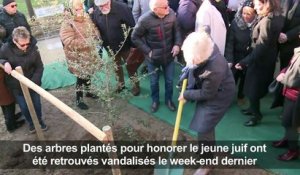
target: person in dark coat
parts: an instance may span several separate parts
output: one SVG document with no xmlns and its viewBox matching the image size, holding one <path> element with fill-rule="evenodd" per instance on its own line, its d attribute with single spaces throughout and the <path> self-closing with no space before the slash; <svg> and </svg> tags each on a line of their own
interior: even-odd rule
<svg viewBox="0 0 300 175">
<path fill-rule="evenodd" d="M 267 93 L 269 84 L 272 82 L 273 78 L 278 50 L 277 40 L 282 29 L 284 20 L 283 16 L 281 16 L 280 6 L 279 1 L 275 0 L 253 0 L 255 9 L 259 17 L 258 21 L 253 30 L 252 34 L 251 53 L 244 58 L 237 64 L 236 63 L 235 68 L 241 70 L 247 66 L 247 69 L 244 87 L 244 92 L 250 101 L 250 105 L 249 109 L 243 110 L 243 114 L 248 115 L 252 115 L 249 121 L 248 121 L 243 125 L 248 126 L 255 126 L 263 117 L 260 110 L 260 99 L 264 97 Z"/>
<path fill-rule="evenodd" d="M 4 65 L 4 69 L 6 73 L 10 74 L 12 70 L 19 66 L 21 66 L 23 70 L 24 76 L 29 79 L 36 84 L 40 86 L 41 84 L 41 80 L 44 68 L 41 59 L 35 40 L 32 39 L 28 30 L 25 27 L 21 26 L 14 29 L 12 33 L 12 39 L 3 45 L 0 51 L 0 63 Z M 12 91 L 15 98 L 20 107 L 21 111 L 29 125 L 29 132 L 34 134 L 35 130 L 26 102 L 19 83 L 16 79 L 11 76 L 5 76 L 6 83 L 10 90 Z M 42 118 L 42 114 L 40 96 L 36 92 L 32 91 L 30 93 L 32 100 L 39 122 L 40 126 L 42 130 L 47 130 L 47 127 L 44 122 Z"/>
<path fill-rule="evenodd" d="M 168 0 L 169 4 L 169 6 L 175 13 L 177 11 L 179 6 L 179 1 L 181 0 Z"/>
<path fill-rule="evenodd" d="M 178 9 L 177 10 L 177 18 L 178 24 L 181 30 L 182 37 L 185 38 L 187 35 L 195 30 L 195 27 L 196 15 L 199 8 L 202 3 L 202 0 L 180 0 Z"/>
<path fill-rule="evenodd" d="M 17 4 L 15 0 L 3 0 L 3 8 L 0 9 L 0 25 L 2 25 L 6 30 L 6 35 L 3 39 L 3 41 L 4 43 L 8 41 L 10 36 L 11 36 L 13 29 L 19 26 L 23 26 L 26 27 L 29 32 L 31 32 L 30 26 L 29 25 L 24 14 L 23 14 L 17 10 Z"/>
<path fill-rule="evenodd" d="M 294 50 L 294 55 L 288 67 L 284 68 L 281 72 L 277 77 L 276 80 L 286 85 L 282 92 L 285 97 L 284 105 L 283 110 L 282 126 L 284 127 L 285 131 L 285 135 L 281 140 L 273 142 L 273 147 L 280 148 L 284 147 L 289 148 L 287 152 L 279 156 L 278 159 L 284 161 L 288 161 L 299 158 L 299 151 L 298 140 L 299 136 L 296 128 L 300 126 L 300 116 L 298 112 L 300 107 L 299 105 L 300 79 L 300 46 Z"/>
<path fill-rule="evenodd" d="M 215 128 L 221 120 L 231 104 L 235 94 L 235 84 L 232 72 L 228 66 L 225 58 L 221 54 L 217 47 L 207 33 L 199 31 L 201 32 L 194 32 L 187 36 L 187 37 L 183 44 L 182 49 L 184 53 L 184 57 L 188 67 L 193 68 L 190 72 L 193 76 L 189 76 L 188 82 L 195 82 L 194 88 L 186 90 L 178 99 L 181 100 L 196 101 L 196 107 L 194 115 L 190 125 L 190 128 L 198 133 L 199 146 L 203 144 L 204 145 L 215 146 Z M 211 169 L 198 169 L 195 174 L 207 174 Z M 205 158 L 213 158 L 212 152 L 204 155 Z M 196 81 L 191 80 L 192 78 Z"/>
<path fill-rule="evenodd" d="M 147 61 L 148 69 L 150 76 L 150 81 L 152 102 L 151 109 L 153 113 L 157 111 L 159 107 L 159 71 L 160 67 L 162 67 L 165 80 L 165 102 L 167 106 L 171 111 L 175 111 L 176 109 L 175 105 L 172 100 L 173 93 L 174 65 L 174 57 L 179 53 L 181 44 L 182 42 L 180 32 L 177 23 L 175 14 L 173 10 L 169 8 L 167 0 L 150 0 L 150 11 L 141 16 L 139 20 L 132 33 L 132 40 L 136 46 L 140 48 L 143 52 Z"/>
<path fill-rule="evenodd" d="M 300 41 L 298 37 L 298 34 L 300 30 L 300 4 L 299 0 L 286 0 L 284 4 L 283 5 L 283 15 L 285 18 L 285 20 L 283 28 L 281 32 L 278 40 L 280 44 L 279 46 L 280 52 L 279 56 L 280 60 L 280 69 L 282 69 L 286 67 L 289 63 L 291 58 L 292 58 L 293 54 L 295 48 L 300 46 Z"/>
<path fill-rule="evenodd" d="M 15 100 L 12 93 L 8 88 L 5 83 L 5 73 L 3 69 L 1 67 L 0 69 L 0 105 L 2 110 L 3 116 L 4 114 L 5 123 L 7 131 L 12 132 L 23 125 L 24 124 L 24 120 L 21 120 L 17 121 L 18 117 L 21 116 L 19 112 L 16 116 L 15 113 Z M 2 37 L 3 39 L 6 35 L 6 31 L 5 28 L 0 25 L 0 49 L 2 46 Z"/>
<path fill-rule="evenodd" d="M 122 61 L 127 62 L 126 67 L 133 86 L 131 91 L 134 96 L 140 95 L 140 87 L 136 77 L 137 75 L 137 69 L 144 59 L 142 54 L 139 50 L 135 48 L 130 39 L 130 33 L 125 37 L 125 32 L 131 31 L 135 24 L 133 16 L 130 9 L 124 3 L 111 0 L 94 0 L 95 4 L 97 7 L 92 16 L 92 19 L 96 26 L 99 30 L 103 41 L 103 45 L 108 51 L 112 51 L 114 55 L 110 57 L 114 57 L 114 61 L 116 65 L 116 74 L 118 82 L 116 92 L 119 93 L 125 89 L 125 82 L 123 70 L 122 65 Z M 124 31 L 124 27 L 127 29 Z"/>
<path fill-rule="evenodd" d="M 226 43 L 225 52 L 225 58 L 227 59 L 229 67 L 231 68 L 235 79 L 236 84 L 238 84 L 238 104 L 242 104 L 245 103 L 243 90 L 246 71 L 246 69 L 242 70 L 238 70 L 233 66 L 249 54 L 249 48 L 251 41 L 251 28 L 254 22 L 255 22 L 256 14 L 252 0 L 248 0 L 244 2 L 243 6 L 239 12 L 237 12 L 242 14 L 237 16 L 232 22 L 228 35 Z M 243 20 L 238 19 L 240 15 Z"/>
</svg>

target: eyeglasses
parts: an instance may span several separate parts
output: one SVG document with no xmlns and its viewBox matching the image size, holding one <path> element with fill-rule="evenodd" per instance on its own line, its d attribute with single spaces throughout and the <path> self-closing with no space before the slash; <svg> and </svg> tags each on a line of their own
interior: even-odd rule
<svg viewBox="0 0 300 175">
<path fill-rule="evenodd" d="M 30 42 L 23 44 L 18 43 L 16 40 L 14 41 L 21 47 L 29 46 L 30 44 Z"/>
<path fill-rule="evenodd" d="M 169 6 L 166 6 L 162 7 L 156 7 L 158 8 L 166 10 L 170 7 Z"/>
<path fill-rule="evenodd" d="M 17 4 L 13 4 L 15 5 L 12 5 L 9 7 L 13 8 L 17 7 Z"/>
<path fill-rule="evenodd" d="M 74 10 L 77 12 L 78 11 L 82 11 L 83 9 L 84 8 L 79 8 Z"/>
<path fill-rule="evenodd" d="M 104 7 L 109 5 L 110 2 L 108 2 L 102 5 L 99 5 L 100 8 L 104 8 Z"/>
</svg>

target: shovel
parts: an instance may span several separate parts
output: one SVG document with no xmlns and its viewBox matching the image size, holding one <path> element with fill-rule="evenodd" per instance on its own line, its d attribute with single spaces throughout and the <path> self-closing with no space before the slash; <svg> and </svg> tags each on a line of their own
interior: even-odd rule
<svg viewBox="0 0 300 175">
<path fill-rule="evenodd" d="M 183 175 L 184 167 L 180 167 L 176 166 L 176 168 L 172 169 L 170 169 L 170 164 L 168 163 L 167 165 L 163 166 L 164 165 L 156 166 L 156 168 L 154 170 L 154 175 Z M 182 113 L 184 102 L 180 100 L 177 112 L 176 120 L 173 134 L 172 141 L 172 146 L 176 146 L 177 142 L 180 125 L 182 114 Z M 187 84 L 187 79 L 184 79 L 182 86 L 181 92 L 181 96 L 183 94 L 186 88 Z M 169 154 L 169 158 L 170 160 L 173 156 L 173 152 L 170 152 Z"/>
</svg>

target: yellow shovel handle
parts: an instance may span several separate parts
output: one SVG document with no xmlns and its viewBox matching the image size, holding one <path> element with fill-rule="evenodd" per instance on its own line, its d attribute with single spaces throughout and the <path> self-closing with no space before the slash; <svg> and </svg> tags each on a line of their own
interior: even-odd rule
<svg viewBox="0 0 300 175">
<path fill-rule="evenodd" d="M 182 99 L 179 103 L 176 119 L 175 126 L 173 134 L 172 142 L 172 146 L 175 146 L 177 142 L 178 136 L 180 125 L 182 114 L 182 113 L 184 102 Z M 186 88 L 187 84 L 187 79 L 184 79 L 182 86 L 181 93 L 180 93 L 182 96 Z"/>
</svg>

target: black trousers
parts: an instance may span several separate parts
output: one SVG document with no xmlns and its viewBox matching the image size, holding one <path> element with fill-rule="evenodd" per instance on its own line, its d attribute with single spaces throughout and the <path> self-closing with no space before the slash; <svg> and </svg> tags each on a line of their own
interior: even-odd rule
<svg viewBox="0 0 300 175">
<path fill-rule="evenodd" d="M 16 122 L 14 117 L 15 113 L 15 104 L 14 102 L 8 105 L 5 105 L 1 106 L 2 111 L 5 119 L 5 124 L 7 128 L 8 131 L 11 130 L 15 129 L 16 125 Z"/>
<path fill-rule="evenodd" d="M 294 117 L 299 118 L 300 116 L 296 116 L 296 112 L 297 102 L 289 99 L 285 98 L 284 106 L 283 110 L 282 125 L 285 129 L 285 137 L 288 141 L 289 149 L 292 150 L 297 150 L 298 148 L 298 139 L 299 135 L 297 131 L 297 127 L 298 125 L 294 122 L 296 121 Z"/>
<path fill-rule="evenodd" d="M 234 68 L 232 68 L 232 73 L 233 73 L 236 85 L 238 85 L 238 93 L 237 95 L 238 99 L 242 99 L 244 98 L 244 94 L 243 92 L 244 88 L 245 76 L 246 75 L 245 70 L 238 70 Z"/>
<path fill-rule="evenodd" d="M 80 100 L 83 96 L 83 91 L 84 89 L 88 91 L 90 90 L 90 87 L 91 83 L 90 78 L 86 79 L 84 79 L 77 77 L 76 86 L 76 100 Z"/>
<path fill-rule="evenodd" d="M 253 114 L 253 118 L 256 119 L 261 119 L 262 117 L 262 115 L 260 109 L 260 99 L 258 98 L 249 98 L 250 105 L 249 109 Z"/>
</svg>

